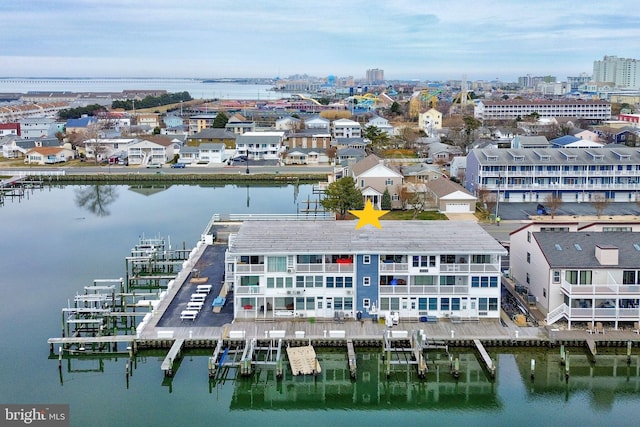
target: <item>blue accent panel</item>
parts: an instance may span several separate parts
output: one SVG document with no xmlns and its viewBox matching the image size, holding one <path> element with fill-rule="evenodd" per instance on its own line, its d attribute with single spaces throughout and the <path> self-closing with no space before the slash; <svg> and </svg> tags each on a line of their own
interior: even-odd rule
<svg viewBox="0 0 640 427">
<path fill-rule="evenodd" d="M 354 304 L 355 311 L 362 311 L 362 318 L 370 318 L 371 316 L 365 310 L 363 306 L 363 299 L 368 298 L 372 304 L 376 304 L 376 307 L 379 307 L 378 299 L 379 279 L 379 255 L 375 254 L 367 254 L 370 259 L 370 264 L 364 264 L 363 260 L 365 255 L 359 254 L 355 258 L 356 268 Z M 363 277 L 370 277 L 370 286 L 363 286 Z"/>
</svg>

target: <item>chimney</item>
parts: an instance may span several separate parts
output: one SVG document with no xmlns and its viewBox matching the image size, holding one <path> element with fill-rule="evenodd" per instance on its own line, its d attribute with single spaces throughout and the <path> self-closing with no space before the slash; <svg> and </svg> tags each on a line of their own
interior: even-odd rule
<svg viewBox="0 0 640 427">
<path fill-rule="evenodd" d="M 601 265 L 618 265 L 619 253 L 619 248 L 615 246 L 607 245 L 595 245 L 595 254 L 596 258 Z"/>
</svg>

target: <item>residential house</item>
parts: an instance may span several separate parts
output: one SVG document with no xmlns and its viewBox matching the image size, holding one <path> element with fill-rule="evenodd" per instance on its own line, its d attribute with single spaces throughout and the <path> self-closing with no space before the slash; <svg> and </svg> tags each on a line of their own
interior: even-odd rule
<svg viewBox="0 0 640 427">
<path fill-rule="evenodd" d="M 404 166 L 400 166 L 400 171 L 404 178 L 404 182 L 408 184 L 423 184 L 428 181 L 438 179 L 442 177 L 443 173 L 438 165 L 423 163 L 416 163 Z"/>
<path fill-rule="evenodd" d="M 326 153 L 322 150 L 310 148 L 292 148 L 283 153 L 282 158 L 284 164 L 289 165 L 303 165 L 324 163 L 328 163 L 329 159 Z"/>
<path fill-rule="evenodd" d="M 146 113 L 142 114 L 136 114 L 136 124 L 139 128 L 152 130 L 160 127 L 160 118 L 158 114 L 154 113 Z"/>
<path fill-rule="evenodd" d="M 84 116 L 77 119 L 68 119 L 65 126 L 65 131 L 68 137 L 71 133 L 87 134 L 90 126 L 98 123 L 97 117 L 89 116 Z"/>
<path fill-rule="evenodd" d="M 640 152 L 635 148 L 612 144 L 599 148 L 543 149 L 495 149 L 489 150 L 473 149 L 467 157 L 467 170 L 465 186 L 473 195 L 480 189 L 496 193 L 500 202 L 542 202 L 548 196 L 557 196 L 568 202 L 589 202 L 595 194 L 600 194 L 612 202 L 633 202 L 637 200 L 640 183 Z"/>
<path fill-rule="evenodd" d="M 0 145 L 2 149 L 2 155 L 6 158 L 20 158 L 25 157 L 27 152 L 31 149 L 37 147 L 60 147 L 60 143 L 57 138 L 47 138 L 27 139 L 23 139 L 17 136 L 6 136 L 0 139 Z"/>
<path fill-rule="evenodd" d="M 333 133 L 334 138 L 358 138 L 362 137 L 361 125 L 357 122 L 349 119 L 344 118 L 332 121 Z"/>
<path fill-rule="evenodd" d="M 71 149 L 59 146 L 60 147 L 35 147 L 28 150 L 24 160 L 25 164 L 34 165 L 50 165 L 68 161 L 73 159 L 76 153 Z"/>
<path fill-rule="evenodd" d="M 441 164 L 449 164 L 453 157 L 463 155 L 462 151 L 460 147 L 442 143 L 440 142 L 433 142 L 427 145 L 428 155 L 434 163 Z"/>
<path fill-rule="evenodd" d="M 358 162 L 348 167 L 349 171 L 348 173 L 354 180 L 358 189 L 362 192 L 365 200 L 370 200 L 375 209 L 381 209 L 382 196 L 387 189 L 391 197 L 392 208 L 398 209 L 402 207 L 400 196 L 404 181 L 403 175 L 393 168 L 386 166 L 384 160 L 372 154 L 371 154 Z"/>
<path fill-rule="evenodd" d="M 442 113 L 434 108 L 431 108 L 425 112 L 419 114 L 418 119 L 418 127 L 426 133 L 427 137 L 432 137 L 437 134 L 437 130 L 442 129 Z"/>
<path fill-rule="evenodd" d="M 330 133 L 326 133 L 318 129 L 306 129 L 299 131 L 287 134 L 285 142 L 286 146 L 290 149 L 296 148 L 311 149 L 319 149 L 324 150 L 328 149 L 331 145 L 332 138 Z"/>
<path fill-rule="evenodd" d="M 233 133 L 237 135 L 241 135 L 248 132 L 256 132 L 256 126 L 255 122 L 248 120 L 239 114 L 237 113 L 231 116 L 225 126 L 226 130 Z"/>
<path fill-rule="evenodd" d="M 230 237 L 225 256 L 225 287 L 233 292 L 234 318 L 239 319 L 271 319 L 304 318 L 329 319 L 340 318 L 363 319 L 387 317 L 393 312 L 402 320 L 416 320 L 431 318 L 467 320 L 499 319 L 501 306 L 500 273 L 501 258 L 508 252 L 474 221 L 400 221 L 386 220 L 380 230 L 355 229 L 355 221 L 336 221 L 329 224 L 325 221 L 246 221 Z M 315 236 L 311 238 L 286 238 L 286 236 Z"/>
<path fill-rule="evenodd" d="M 197 146 L 203 143 L 223 143 L 227 149 L 236 149 L 235 144 L 237 136 L 236 134 L 225 129 L 217 128 L 207 128 L 209 129 L 204 129 L 197 133 L 187 137 L 186 144 L 188 146 Z"/>
<path fill-rule="evenodd" d="M 175 154 L 175 144 L 171 139 L 157 136 L 143 139 L 138 139 L 126 146 L 129 165 L 163 164 L 173 159 Z"/>
<path fill-rule="evenodd" d="M 189 117 L 188 122 L 188 131 L 189 135 L 195 134 L 207 128 L 213 128 L 213 124 L 217 114 L 200 114 Z"/>
<path fill-rule="evenodd" d="M 338 148 L 336 152 L 335 163 L 336 165 L 347 166 L 350 164 L 353 164 L 365 158 L 366 154 L 365 149 L 347 148 Z"/>
<path fill-rule="evenodd" d="M 561 148 L 600 148 L 605 144 L 588 140 L 584 140 L 576 136 L 570 135 L 565 135 L 563 136 L 549 141 L 552 147 Z"/>
<path fill-rule="evenodd" d="M 466 156 L 457 156 L 452 158 L 449 169 L 449 176 L 456 179 L 461 183 L 464 183 L 466 174 L 466 164 L 467 160 Z"/>
<path fill-rule="evenodd" d="M 394 135 L 394 127 L 390 124 L 388 120 L 382 117 L 375 115 L 365 124 L 365 128 L 373 126 L 377 127 L 381 131 L 385 133 L 390 137 Z"/>
<path fill-rule="evenodd" d="M 88 139 L 83 142 L 84 153 L 87 158 L 97 160 L 99 162 L 104 161 L 115 154 L 123 151 L 127 151 L 130 145 L 137 141 L 135 138 L 99 138 L 95 139 Z"/>
<path fill-rule="evenodd" d="M 352 137 L 350 138 L 337 138 L 334 140 L 334 144 L 338 149 L 345 148 L 352 148 L 360 150 L 365 150 L 367 145 L 369 144 L 368 140 L 360 137 Z"/>
<path fill-rule="evenodd" d="M 636 223 L 603 222 L 581 225 L 575 222 L 540 222 L 526 225 L 512 232 L 510 236 L 510 275 L 517 285 L 522 286 L 529 297 L 530 303 L 535 305 L 546 316 L 547 324 L 551 325 L 562 319 L 567 320 L 568 328 L 583 327 L 592 330 L 594 324 L 601 323 L 615 329 L 625 326 L 630 328 L 640 317 L 640 270 L 638 262 L 640 255 L 640 226 Z"/>
<path fill-rule="evenodd" d="M 313 129 L 319 131 L 323 131 L 320 133 L 331 133 L 331 122 L 330 120 L 320 116 L 315 116 L 305 120 L 305 129 Z"/>
<path fill-rule="evenodd" d="M 596 133 L 588 130 L 580 129 L 579 129 L 575 128 L 577 129 L 572 129 L 569 134 L 579 138 L 585 141 L 595 142 L 597 143 L 601 143 L 603 142 L 599 135 Z"/>
<path fill-rule="evenodd" d="M 16 122 L 12 123 L 0 123 L 0 138 L 13 135 L 14 136 L 21 136 L 20 126 L 20 122 Z"/>
<path fill-rule="evenodd" d="M 28 118 L 23 118 L 19 120 L 20 128 L 20 136 L 25 139 L 42 138 L 54 138 L 58 128 L 54 119 L 45 117 L 30 117 Z"/>
<path fill-rule="evenodd" d="M 179 163 L 192 164 L 222 164 L 230 157 L 227 153 L 225 144 L 221 143 L 211 143 L 205 142 L 195 146 L 185 146 L 180 149 L 180 156 L 178 160 Z"/>
<path fill-rule="evenodd" d="M 441 213 L 449 214 L 462 213 L 475 213 L 477 198 L 469 193 L 463 186 L 452 181 L 445 176 L 442 176 L 438 179 L 429 180 L 425 184 L 427 190 L 432 196 L 436 206 Z"/>
<path fill-rule="evenodd" d="M 284 149 L 283 144 L 285 131 L 272 131 L 270 132 L 246 132 L 242 135 L 238 135 L 236 139 L 236 154 L 240 154 L 248 156 L 251 160 L 270 159 L 278 159 L 281 153 Z"/>
<path fill-rule="evenodd" d="M 279 119 L 275 121 L 275 130 L 290 131 L 299 131 L 302 125 L 302 120 L 298 118 L 288 116 Z"/>
<path fill-rule="evenodd" d="M 511 142 L 511 148 L 521 148 L 525 149 L 526 148 L 530 149 L 535 148 L 549 148 L 550 144 L 546 137 L 542 136 L 526 136 L 516 135 Z"/>
</svg>

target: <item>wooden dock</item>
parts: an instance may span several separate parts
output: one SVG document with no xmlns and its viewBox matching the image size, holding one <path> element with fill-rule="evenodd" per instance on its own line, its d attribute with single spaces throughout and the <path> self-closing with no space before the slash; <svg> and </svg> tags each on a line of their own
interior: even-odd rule
<svg viewBox="0 0 640 427">
<path fill-rule="evenodd" d="M 162 363 L 161 368 L 165 375 L 165 376 L 172 377 L 174 373 L 174 366 L 175 360 L 181 356 L 182 351 L 185 341 L 186 340 L 182 338 L 180 338 L 175 340 L 172 346 L 167 355 Z"/>
<path fill-rule="evenodd" d="M 496 368 L 491 358 L 488 353 L 479 339 L 473 339 L 475 346 L 478 351 L 485 366 L 488 370 L 492 378 L 495 378 L 495 372 Z"/>
<path fill-rule="evenodd" d="M 287 347 L 287 354 L 292 372 L 293 376 L 304 375 L 316 375 L 321 372 L 321 368 L 316 356 L 313 346 L 309 345 L 310 346 L 294 347 Z"/>
</svg>

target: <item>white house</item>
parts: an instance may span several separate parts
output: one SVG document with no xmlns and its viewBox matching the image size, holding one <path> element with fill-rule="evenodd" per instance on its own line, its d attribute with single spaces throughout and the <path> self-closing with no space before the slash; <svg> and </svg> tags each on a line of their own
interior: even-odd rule
<svg viewBox="0 0 640 427">
<path fill-rule="evenodd" d="M 224 143 L 202 143 L 197 146 L 183 146 L 180 150 L 180 156 L 178 160 L 179 163 L 192 164 L 200 163 L 215 164 L 222 164 L 229 156 L 226 151 L 226 147 Z"/>
<path fill-rule="evenodd" d="M 334 138 L 358 138 L 362 136 L 361 126 L 358 122 L 348 119 L 341 119 L 335 120 L 332 122 L 333 128 L 333 134 Z"/>
<path fill-rule="evenodd" d="M 557 222 L 531 223 L 510 234 L 510 274 L 517 284 L 524 287 L 542 313 L 546 315 L 547 324 L 551 325 L 562 319 L 568 322 L 568 329 L 578 326 L 588 328 L 598 322 L 617 329 L 621 326 L 631 326 L 640 319 L 640 225 L 633 223 L 602 222 L 584 225 L 573 222 Z"/>
<path fill-rule="evenodd" d="M 34 147 L 27 152 L 24 161 L 25 164 L 49 165 L 68 161 L 73 159 L 75 154 L 73 150 L 63 147 Z"/>
<path fill-rule="evenodd" d="M 246 132 L 236 138 L 236 154 L 246 155 L 251 159 L 259 160 L 260 159 L 278 159 L 280 154 L 284 149 L 283 144 L 285 133 L 284 131 L 272 131 L 268 132 Z"/>
<path fill-rule="evenodd" d="M 372 126 L 374 126 L 384 132 L 390 137 L 394 135 L 394 126 L 390 125 L 388 120 L 382 117 L 378 116 L 374 116 L 369 120 L 365 126 L 365 128 Z"/>
<path fill-rule="evenodd" d="M 129 161 L 129 165 L 163 164 L 170 160 L 172 160 L 174 156 L 174 144 L 171 140 L 167 139 L 153 141 L 146 139 L 141 140 L 137 140 L 127 146 L 127 152 Z"/>
<path fill-rule="evenodd" d="M 321 130 L 325 132 L 330 134 L 331 124 L 330 120 L 320 116 L 315 116 L 315 117 L 305 120 L 305 128 L 308 129 Z"/>
</svg>

